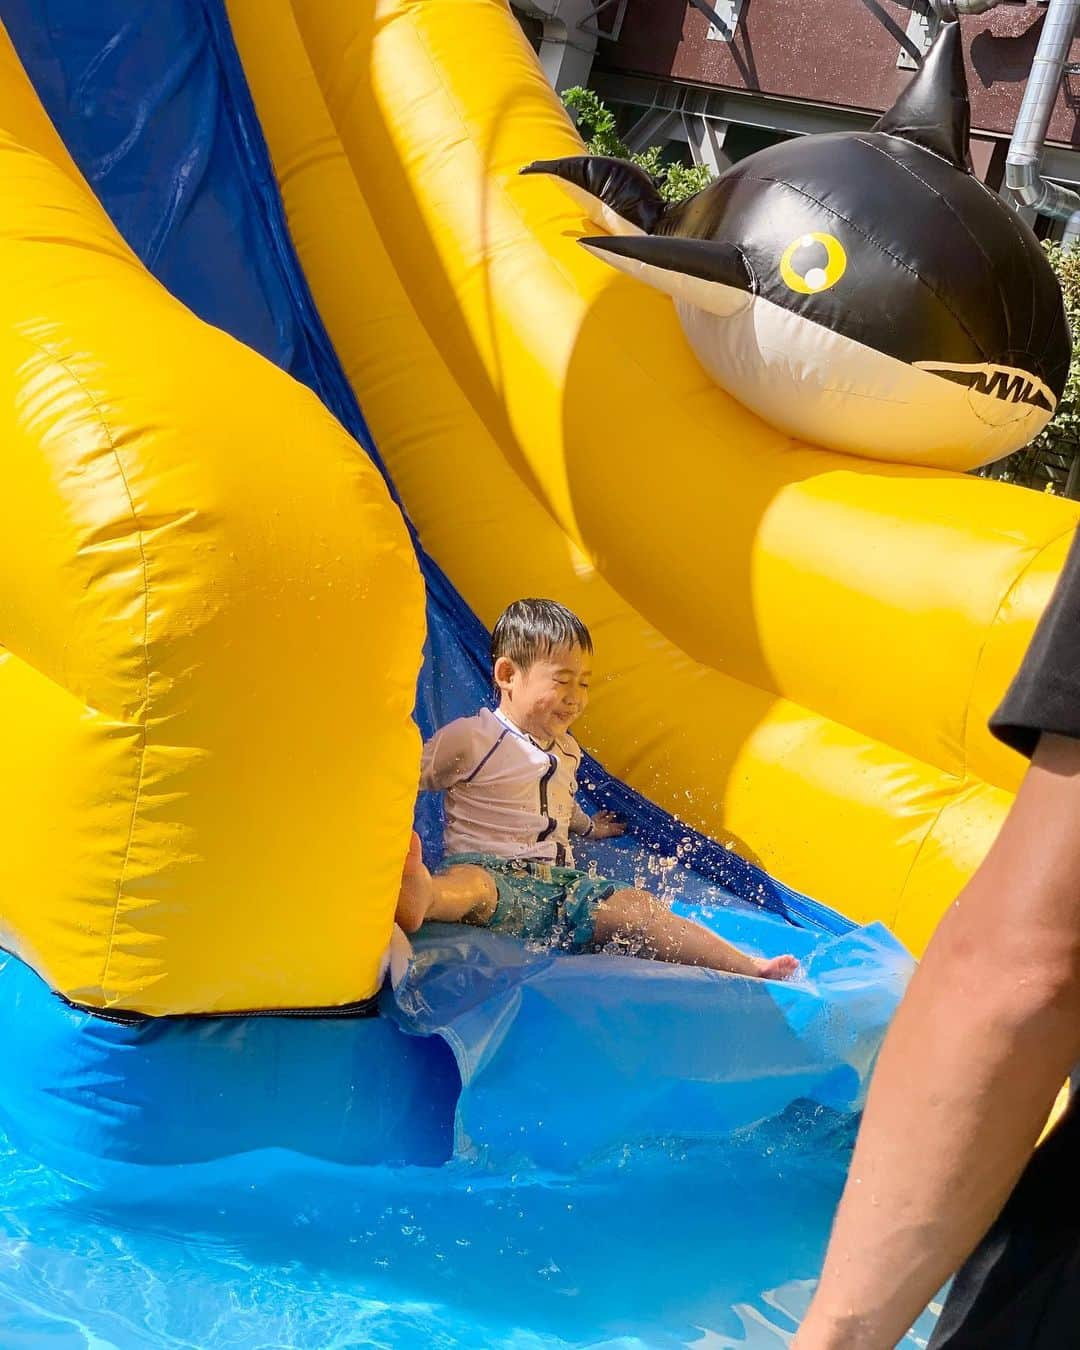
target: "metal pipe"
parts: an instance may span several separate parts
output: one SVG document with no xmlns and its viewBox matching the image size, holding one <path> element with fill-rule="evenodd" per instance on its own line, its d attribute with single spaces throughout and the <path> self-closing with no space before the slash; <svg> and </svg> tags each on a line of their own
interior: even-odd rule
<svg viewBox="0 0 1080 1350">
<path fill-rule="evenodd" d="M 931 8 L 938 19 L 942 22 L 955 22 L 961 16 L 982 14 L 996 7 L 1003 0 L 931 0 Z"/>
<path fill-rule="evenodd" d="M 1080 0 L 1051 0 L 1048 9 L 1007 156 L 1005 183 L 1021 203 L 1039 213 L 1066 220 L 1080 210 L 1080 194 L 1044 180 L 1039 169 L 1047 131 L 1080 12 Z"/>
</svg>

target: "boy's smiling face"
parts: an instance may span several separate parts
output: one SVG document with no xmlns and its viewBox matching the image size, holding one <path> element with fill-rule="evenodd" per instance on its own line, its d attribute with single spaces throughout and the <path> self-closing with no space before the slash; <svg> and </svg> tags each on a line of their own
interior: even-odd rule
<svg viewBox="0 0 1080 1350">
<path fill-rule="evenodd" d="M 545 746 L 564 733 L 586 709 L 591 675 L 591 654 L 576 645 L 554 649 L 524 669 L 507 657 L 500 657 L 495 663 L 494 678 L 500 693 L 500 709 L 523 731 Z"/>
</svg>

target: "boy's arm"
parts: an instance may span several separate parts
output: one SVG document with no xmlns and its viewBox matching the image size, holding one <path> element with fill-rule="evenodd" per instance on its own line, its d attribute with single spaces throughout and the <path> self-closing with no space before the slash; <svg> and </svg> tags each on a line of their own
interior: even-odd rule
<svg viewBox="0 0 1080 1350">
<path fill-rule="evenodd" d="M 880 1350 L 895 1343 L 996 1217 L 1029 1156 L 1057 1091 L 1080 1051 L 1080 741 L 1043 734 L 1017 799 L 990 854 L 942 921 L 896 1017 L 881 1054 L 817 1294 L 793 1346 L 800 1350 Z"/>
<path fill-rule="evenodd" d="M 601 839 L 621 836 L 625 831 L 625 825 L 614 812 L 607 810 L 598 811 L 593 817 L 589 817 L 575 801 L 569 828 L 570 832 L 583 837 Z"/>
<path fill-rule="evenodd" d="M 438 730 L 424 746 L 422 753 L 420 783 L 421 790 L 432 791 L 444 791 L 460 781 L 468 773 L 469 737 L 463 719 L 459 719 Z"/>
<path fill-rule="evenodd" d="M 575 800 L 569 827 L 570 833 L 588 838 L 593 832 L 594 828 L 593 821 Z"/>
</svg>

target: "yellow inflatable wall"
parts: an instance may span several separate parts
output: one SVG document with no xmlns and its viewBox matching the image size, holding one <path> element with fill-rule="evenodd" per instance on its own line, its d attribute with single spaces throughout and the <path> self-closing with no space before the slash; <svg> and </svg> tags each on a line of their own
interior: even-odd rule
<svg viewBox="0 0 1080 1350">
<path fill-rule="evenodd" d="M 608 767 L 664 807 L 763 865 L 779 879 L 861 920 L 884 919 L 916 950 L 992 840 L 1021 777 L 1022 761 L 990 738 L 985 722 L 1019 660 L 1060 568 L 1078 517 L 1076 505 L 953 473 L 857 460 L 788 441 L 715 388 L 691 354 L 669 300 L 590 259 L 574 241 L 596 230 L 558 184 L 518 174 L 528 161 L 581 152 L 581 146 L 503 0 L 293 0 L 290 7 L 229 0 L 230 17 L 279 179 L 295 242 L 323 316 L 400 492 L 428 548 L 488 624 L 518 594 L 552 594 L 578 610 L 594 630 L 603 673 L 582 736 Z"/>
<path fill-rule="evenodd" d="M 557 183 L 518 175 L 525 162 L 579 151 L 579 143 L 503 0 L 299 0 L 275 6 L 229 0 L 230 15 L 307 278 L 383 454 L 428 548 L 485 621 L 519 594 L 553 594 L 578 610 L 595 632 L 602 672 L 583 737 L 609 768 L 668 810 L 856 920 L 885 919 L 915 950 L 988 846 L 1018 786 L 1023 761 L 991 740 L 985 726 L 1046 602 L 1076 525 L 1076 506 L 949 472 L 859 461 L 788 441 L 717 390 L 691 355 L 669 301 L 588 257 L 574 241 L 594 228 Z M 5 383 L 0 539 L 0 940 L 76 1004 L 152 1014 L 336 1006 L 367 998 L 379 985 L 416 785 L 418 738 L 410 720 L 423 626 L 421 582 L 403 524 L 369 461 L 307 391 L 173 301 L 128 252 L 59 143 L 5 38 L 0 48 L 0 377 Z"/>
<path fill-rule="evenodd" d="M 69 1000 L 96 1008 L 157 1014 L 336 1005 L 366 999 L 378 988 L 412 815 L 419 749 L 411 714 L 423 632 L 422 585 L 404 523 L 367 458 L 311 394 L 239 343 L 194 318 L 148 275 L 120 239 L 53 132 L 5 36 L 0 37 L 0 555 L 0 940 Z"/>
</svg>

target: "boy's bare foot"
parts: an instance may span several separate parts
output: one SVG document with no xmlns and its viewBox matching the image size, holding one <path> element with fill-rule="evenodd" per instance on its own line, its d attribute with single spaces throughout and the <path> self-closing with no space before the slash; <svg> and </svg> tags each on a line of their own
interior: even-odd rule
<svg viewBox="0 0 1080 1350">
<path fill-rule="evenodd" d="M 418 835 L 413 831 L 408 853 L 404 866 L 395 916 L 396 922 L 408 934 L 414 933 L 421 927 L 430 907 L 432 898 L 432 877 L 422 860 L 421 843 Z"/>
<path fill-rule="evenodd" d="M 791 977 L 799 969 L 799 961 L 792 955 L 787 954 L 770 959 L 764 959 L 759 962 L 758 976 L 764 979 L 785 980 Z"/>
</svg>

